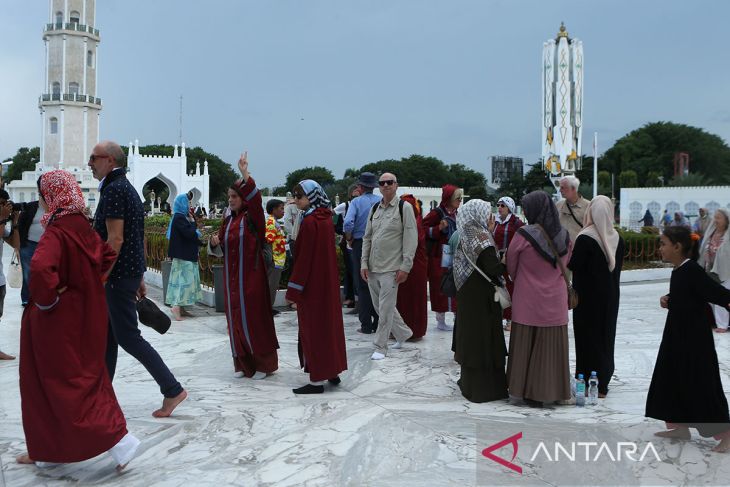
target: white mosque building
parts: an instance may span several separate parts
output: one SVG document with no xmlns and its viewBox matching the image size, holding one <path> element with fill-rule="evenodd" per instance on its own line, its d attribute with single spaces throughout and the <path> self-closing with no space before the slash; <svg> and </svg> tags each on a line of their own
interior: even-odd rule
<svg viewBox="0 0 730 487">
<path fill-rule="evenodd" d="M 86 164 L 95 144 L 99 142 L 102 101 L 98 96 L 98 48 L 101 40 L 99 30 L 96 26 L 96 0 L 49 0 L 49 17 L 43 33 L 45 48 L 45 88 L 39 99 L 41 126 L 40 160 L 33 171 L 24 172 L 21 179 L 12 181 L 5 187 L 15 203 L 37 200 L 37 179 L 45 170 L 64 169 L 75 174 L 88 206 L 94 211 L 98 201 L 98 184 Z M 198 162 L 195 171 L 188 174 L 185 144 L 176 147 L 172 157 L 145 156 L 139 153 L 139 142 L 129 143 L 128 178 L 142 198 L 142 189 L 147 182 L 156 177 L 163 181 L 169 188 L 169 204 L 178 194 L 193 191 L 193 204 L 209 209 L 209 185 L 208 164 L 205 160 L 202 172 Z"/>
</svg>

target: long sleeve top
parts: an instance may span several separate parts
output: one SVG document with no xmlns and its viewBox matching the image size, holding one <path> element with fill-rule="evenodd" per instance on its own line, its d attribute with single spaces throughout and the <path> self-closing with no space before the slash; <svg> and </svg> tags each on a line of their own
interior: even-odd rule
<svg viewBox="0 0 730 487">
<path fill-rule="evenodd" d="M 399 209 L 399 198 L 393 198 L 388 204 L 380 203 L 371 217 L 369 212 L 366 222 L 366 228 L 363 240 L 361 268 L 377 273 L 398 271 L 410 272 L 418 243 L 418 231 L 414 211 L 409 202 L 403 202 L 402 215 Z"/>
</svg>

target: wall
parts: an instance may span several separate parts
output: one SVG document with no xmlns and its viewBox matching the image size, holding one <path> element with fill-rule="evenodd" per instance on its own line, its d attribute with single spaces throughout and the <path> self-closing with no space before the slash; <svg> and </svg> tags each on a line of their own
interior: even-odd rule
<svg viewBox="0 0 730 487">
<path fill-rule="evenodd" d="M 636 221 L 642 218 L 648 208 L 655 220 L 655 225 L 658 225 L 665 209 L 672 214 L 677 211 L 683 211 L 693 224 L 700 208 L 707 208 L 711 215 L 719 207 L 730 209 L 730 186 L 706 186 L 702 187 L 670 187 L 648 188 L 621 188 L 620 227 L 638 230 L 643 224 Z"/>
</svg>

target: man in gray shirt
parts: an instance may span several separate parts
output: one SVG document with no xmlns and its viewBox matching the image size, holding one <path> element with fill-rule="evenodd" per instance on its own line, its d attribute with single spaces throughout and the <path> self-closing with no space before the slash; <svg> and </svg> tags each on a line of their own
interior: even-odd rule
<svg viewBox="0 0 730 487">
<path fill-rule="evenodd" d="M 377 361 L 385 358 L 389 336 L 392 332 L 396 340 L 395 348 L 401 348 L 403 342 L 412 336 L 412 331 L 406 325 L 396 308 L 398 285 L 405 282 L 412 267 L 418 240 L 418 234 L 414 210 L 408 202 L 400 201 L 396 196 L 398 186 L 396 176 L 390 173 L 385 173 L 378 178 L 383 201 L 374 206 L 370 213 L 363 239 L 361 265 L 361 277 L 367 281 L 373 305 L 379 314 L 379 322 L 374 341 L 376 349 L 370 358 Z"/>
</svg>

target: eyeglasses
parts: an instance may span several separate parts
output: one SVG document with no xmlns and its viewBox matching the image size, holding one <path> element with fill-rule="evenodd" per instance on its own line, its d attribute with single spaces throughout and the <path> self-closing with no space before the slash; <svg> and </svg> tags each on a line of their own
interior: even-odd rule
<svg viewBox="0 0 730 487">
<path fill-rule="evenodd" d="M 382 180 L 377 183 L 381 186 L 390 186 L 394 184 L 395 184 L 395 180 Z"/>
<path fill-rule="evenodd" d="M 112 156 L 106 155 L 96 155 L 92 154 L 89 158 L 89 161 L 93 163 L 94 162 L 99 159 L 103 159 L 111 157 Z"/>
<path fill-rule="evenodd" d="M 302 194 L 295 193 L 293 196 L 295 199 L 301 199 L 305 196 Z"/>
</svg>

